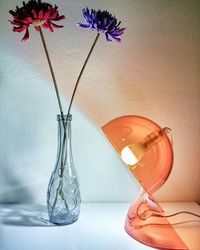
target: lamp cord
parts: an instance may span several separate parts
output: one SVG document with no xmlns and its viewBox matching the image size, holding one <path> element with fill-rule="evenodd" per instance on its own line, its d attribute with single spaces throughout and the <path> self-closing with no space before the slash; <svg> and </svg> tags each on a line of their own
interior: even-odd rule
<svg viewBox="0 0 200 250">
<path fill-rule="evenodd" d="M 180 211 L 172 214 L 166 215 L 164 215 L 153 213 L 148 217 L 147 218 L 143 218 L 142 215 L 143 214 L 149 211 L 153 212 L 151 211 L 153 210 L 145 210 L 141 215 L 140 213 L 138 217 L 142 220 L 144 221 L 150 218 L 151 217 L 163 217 L 167 218 L 175 216 L 181 214 L 187 214 L 198 217 L 200 218 L 200 215 L 189 211 Z"/>
<path fill-rule="evenodd" d="M 152 216 L 157 217 L 171 217 L 184 213 L 184 214 L 188 214 L 198 217 L 200 217 L 200 215 L 189 211 L 179 211 L 181 212 L 177 212 L 173 214 L 168 215 L 164 216 L 166 215 L 152 214 Z"/>
</svg>

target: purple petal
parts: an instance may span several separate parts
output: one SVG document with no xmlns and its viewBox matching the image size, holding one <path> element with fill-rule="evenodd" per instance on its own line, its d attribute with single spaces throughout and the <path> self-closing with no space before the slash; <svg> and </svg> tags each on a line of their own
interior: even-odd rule
<svg viewBox="0 0 200 250">
<path fill-rule="evenodd" d="M 108 33 L 106 33 L 105 36 L 106 36 L 106 40 L 109 42 L 113 42 L 112 41 L 108 36 Z"/>
<path fill-rule="evenodd" d="M 91 26 L 89 24 L 85 24 L 77 23 L 77 27 L 78 26 L 82 28 L 89 28 Z"/>
<path fill-rule="evenodd" d="M 121 40 L 120 37 L 124 32 L 125 28 L 120 28 L 120 26 L 121 22 L 118 22 L 116 17 L 111 14 L 107 11 L 103 11 L 99 10 L 97 11 L 93 9 L 91 9 L 89 10 L 87 6 L 86 8 L 82 9 L 82 11 L 83 17 L 86 23 L 87 24 L 83 24 L 79 23 L 77 25 L 82 28 L 90 28 L 100 33 L 104 33 L 107 41 L 111 41 L 114 40 L 118 42 L 122 41 Z"/>
</svg>

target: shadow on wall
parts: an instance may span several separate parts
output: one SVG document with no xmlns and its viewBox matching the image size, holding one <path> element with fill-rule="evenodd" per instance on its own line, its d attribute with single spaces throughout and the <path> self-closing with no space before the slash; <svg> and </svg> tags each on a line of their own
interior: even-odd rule
<svg viewBox="0 0 200 250">
<path fill-rule="evenodd" d="M 55 151 L 52 145 L 54 142 L 54 135 L 51 130 L 52 129 L 56 131 L 56 127 L 52 128 L 51 125 L 47 125 L 47 120 L 51 119 L 50 113 L 56 113 L 53 107 L 53 112 L 51 111 L 51 92 L 41 79 L 33 78 L 33 71 L 31 76 L 27 75 L 27 79 L 23 79 L 22 84 L 21 81 L 20 76 L 13 73 L 3 78 L 3 74 L 0 74 L 0 155 L 0 181 L 1 185 L 0 194 L 0 203 L 29 203 L 34 202 L 35 199 L 33 190 L 38 190 L 43 182 L 48 182 L 49 174 L 47 169 L 50 165 L 52 171 L 52 163 L 54 155 L 51 151 Z M 45 201 L 46 191 L 45 189 L 43 195 Z M 45 178 L 43 172 L 48 172 Z M 34 79 L 31 84 L 28 81 Z M 49 152 L 50 156 L 45 153 Z M 26 71 L 30 74 L 30 70 Z"/>
<path fill-rule="evenodd" d="M 27 202 L 25 203 L 31 202 L 33 197 L 27 188 L 23 186 L 23 184 L 20 180 L 14 173 L 14 171 L 11 171 L 12 167 L 9 163 L 7 158 L 6 160 L 0 162 L 0 174 L 1 172 L 0 180 L 1 184 L 0 197 L 0 202 L 1 204 L 14 203 L 20 203 Z"/>
<path fill-rule="evenodd" d="M 29 120 L 24 118 L 21 112 L 17 112 L 18 108 L 20 104 L 19 100 L 23 101 L 23 98 L 18 96 L 16 88 L 14 85 L 10 86 L 9 84 L 3 83 L 2 78 L 0 78 L 0 107 L 1 105 L 0 114 L 0 177 L 0 181 L 1 185 L 0 194 L 0 203 L 11 203 L 32 202 L 32 196 L 27 187 L 24 188 L 23 179 L 18 176 L 15 171 L 19 160 L 18 156 L 25 153 L 25 148 L 19 144 L 23 141 L 20 139 L 25 137 L 28 131 L 26 131 L 26 127 L 30 127 L 30 124 L 26 124 Z"/>
<path fill-rule="evenodd" d="M 9 112 L 8 106 L 13 106 L 14 103 L 9 102 L 10 98 L 9 96 L 5 104 L 5 99 L 3 95 L 4 91 L 5 84 L 4 86 L 2 78 L 0 75 L 0 102 L 1 106 L 0 113 L 0 121 L 1 119 L 0 126 L 0 181 L 1 185 L 0 194 L 0 203 L 19 203 L 24 201 L 29 203 L 31 199 L 31 195 L 28 190 L 29 189 L 24 188 L 20 180 L 15 173 L 15 165 L 14 160 L 12 157 L 13 153 L 10 151 L 13 151 L 13 147 L 10 145 L 16 134 L 16 127 L 14 127 L 15 122 L 13 120 L 17 114 L 14 112 Z M 7 111 L 11 114 L 9 120 L 5 119 L 5 114 Z"/>
</svg>

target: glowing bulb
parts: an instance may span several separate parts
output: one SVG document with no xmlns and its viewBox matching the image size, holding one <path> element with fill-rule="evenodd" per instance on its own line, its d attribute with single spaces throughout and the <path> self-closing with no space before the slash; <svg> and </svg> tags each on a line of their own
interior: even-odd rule
<svg viewBox="0 0 200 250">
<path fill-rule="evenodd" d="M 137 143 L 136 144 L 128 145 L 123 148 L 121 152 L 121 157 L 124 162 L 128 165 L 134 165 L 138 163 L 142 158 L 147 150 L 148 150 L 153 146 L 159 142 L 162 137 L 164 133 L 169 133 L 170 129 L 169 128 L 165 128 L 160 130 L 155 130 L 155 131 L 147 135 L 144 139 Z"/>
<path fill-rule="evenodd" d="M 122 149 L 121 153 L 121 157 L 124 162 L 128 165 L 134 165 L 138 163 L 140 161 L 144 154 L 146 149 L 145 148 L 142 144 L 138 143 L 137 144 L 129 145 Z"/>
<path fill-rule="evenodd" d="M 128 165 L 135 165 L 138 161 L 134 154 L 133 153 L 129 148 L 128 146 L 124 148 L 123 148 L 121 152 L 121 157 L 124 162 Z"/>
</svg>

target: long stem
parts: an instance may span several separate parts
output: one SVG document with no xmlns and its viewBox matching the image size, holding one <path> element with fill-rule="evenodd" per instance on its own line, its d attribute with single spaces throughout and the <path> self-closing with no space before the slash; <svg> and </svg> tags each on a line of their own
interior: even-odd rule
<svg viewBox="0 0 200 250">
<path fill-rule="evenodd" d="M 61 102 L 60 99 L 58 87 L 55 76 L 52 64 L 50 58 L 49 54 L 45 40 L 42 30 L 43 29 L 39 26 L 38 25 L 40 35 L 42 42 L 43 46 L 46 56 L 48 63 L 52 78 L 53 81 L 56 94 L 56 95 L 58 102 L 59 107 L 61 116 L 64 129 L 64 141 L 66 137 L 66 130 L 64 120 L 64 115 Z M 62 154 L 62 163 L 63 161 L 63 152 Z"/>
<path fill-rule="evenodd" d="M 64 120 L 64 115 L 61 102 L 60 99 L 59 92 L 55 76 L 54 72 L 50 58 L 45 40 L 41 27 L 39 25 L 39 31 L 41 39 L 46 56 L 51 74 L 54 85 L 55 90 L 57 99 L 60 111 L 62 122 L 64 130 L 63 143 L 62 141 L 63 145 L 61 155 L 61 163 L 62 167 L 61 172 L 61 179 L 58 187 L 56 191 L 56 198 L 55 198 L 52 210 L 52 215 L 54 210 L 54 209 L 56 205 L 58 197 L 58 194 L 62 195 L 60 194 L 62 187 L 62 181 L 64 170 L 63 166 L 65 165 L 64 160 L 64 146 L 66 138 L 66 128 Z M 61 198 L 64 199 L 64 197 Z M 68 207 L 67 208 L 68 210 Z"/>
<path fill-rule="evenodd" d="M 53 81 L 56 94 L 56 95 L 58 102 L 59 107 L 62 121 L 64 129 L 64 140 L 65 142 L 66 135 L 66 131 L 64 119 L 64 115 L 61 102 L 60 99 L 58 87 L 55 76 L 54 72 L 50 58 L 49 54 L 45 40 L 42 30 L 43 29 L 39 26 L 38 25 L 40 35 L 42 42 L 43 46 L 46 56 L 48 63 L 52 78 Z M 64 156 L 62 151 L 62 153 L 62 164 L 63 162 L 63 158 Z"/>
<path fill-rule="evenodd" d="M 56 95 L 58 102 L 59 107 L 61 116 L 63 121 L 63 126 L 64 124 L 64 116 L 62 106 L 60 99 L 59 92 L 55 76 L 52 65 L 48 51 L 44 36 L 42 30 L 43 29 L 39 26 L 38 25 L 40 35 L 42 42 L 43 46 L 46 56 L 48 63 L 52 78 L 53 81 L 56 94 Z"/>
<path fill-rule="evenodd" d="M 71 98 L 67 114 L 68 115 L 70 114 L 71 106 L 72 105 L 75 94 L 80 80 L 84 70 L 86 66 L 92 52 L 97 42 L 100 35 L 99 33 L 98 33 L 89 52 L 86 59 L 80 72 L 75 85 L 72 96 L 71 97 Z"/>
</svg>

